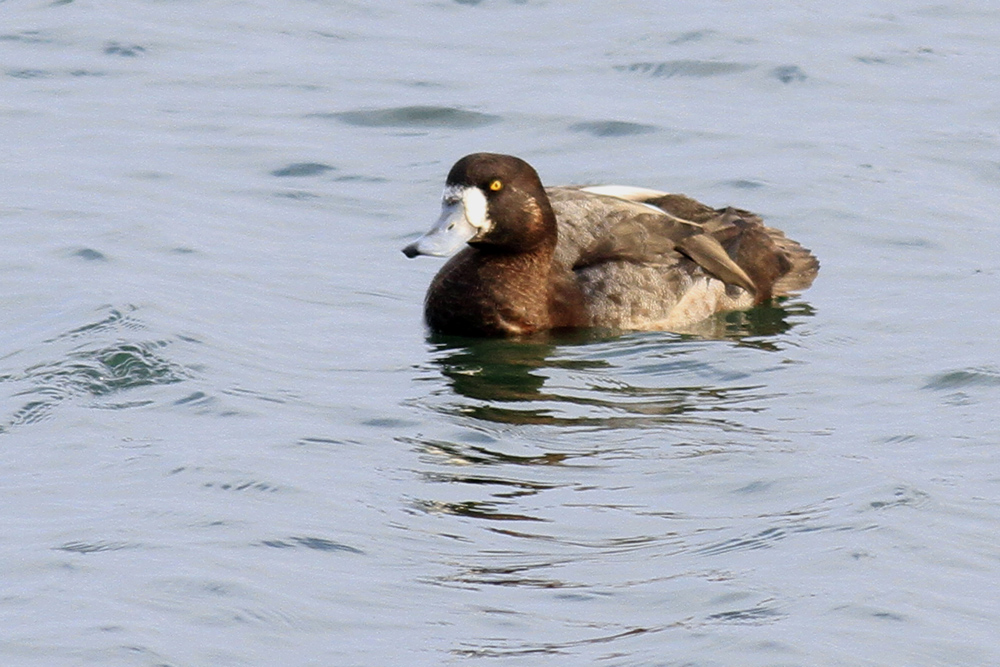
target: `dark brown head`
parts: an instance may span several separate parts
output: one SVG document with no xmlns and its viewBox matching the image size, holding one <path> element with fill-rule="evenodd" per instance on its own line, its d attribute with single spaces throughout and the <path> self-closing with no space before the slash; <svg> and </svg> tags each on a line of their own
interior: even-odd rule
<svg viewBox="0 0 1000 667">
<path fill-rule="evenodd" d="M 515 253 L 527 252 L 547 243 L 554 247 L 557 236 L 555 217 L 538 175 L 528 163 L 514 156 L 488 153 L 474 153 L 461 158 L 449 171 L 443 196 L 441 217 L 432 230 L 402 250 L 409 258 L 420 254 L 450 255 L 466 243 L 485 252 Z"/>
</svg>

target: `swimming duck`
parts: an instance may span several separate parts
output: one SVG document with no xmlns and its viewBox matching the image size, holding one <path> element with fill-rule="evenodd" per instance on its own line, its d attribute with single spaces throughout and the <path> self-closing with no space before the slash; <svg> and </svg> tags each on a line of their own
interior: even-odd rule
<svg viewBox="0 0 1000 667">
<path fill-rule="evenodd" d="M 425 301 L 425 321 L 433 332 L 469 336 L 518 336 L 550 329 L 597 327 L 624 330 L 684 330 L 718 312 L 741 310 L 809 287 L 820 265 L 811 253 L 779 231 L 765 226 L 757 215 L 736 208 L 713 209 L 686 196 L 641 188 L 614 186 L 544 188 L 533 166 L 515 156 L 475 152 L 460 159 L 447 174 L 440 218 L 430 231 L 402 249 L 406 257 L 454 255 L 432 280 Z"/>
</svg>

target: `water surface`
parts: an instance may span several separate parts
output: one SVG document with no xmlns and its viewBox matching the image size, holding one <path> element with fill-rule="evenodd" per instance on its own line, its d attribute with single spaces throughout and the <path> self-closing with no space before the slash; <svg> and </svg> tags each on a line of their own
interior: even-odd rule
<svg viewBox="0 0 1000 667">
<path fill-rule="evenodd" d="M 1 661 L 13 665 L 893 665 L 991 665 L 999 662 L 1000 570 L 996 403 L 1000 397 L 1000 364 L 995 343 L 1000 277 L 994 212 L 1000 205 L 1000 12 L 985 4 L 859 2 L 762 8 L 755 3 L 417 2 L 389 6 L 298 0 L 288 3 L 24 3 L 6 6 L 0 36 L 0 231 L 0 442 Z M 817 283 L 800 298 L 714 321 L 709 336 L 585 333 L 526 341 L 476 341 L 428 336 L 420 321 L 422 295 L 439 262 L 406 260 L 398 250 L 433 222 L 445 173 L 459 156 L 479 149 L 514 153 L 532 162 L 547 183 L 626 183 L 687 193 L 710 204 L 748 207 L 816 252 L 823 265 Z"/>
</svg>

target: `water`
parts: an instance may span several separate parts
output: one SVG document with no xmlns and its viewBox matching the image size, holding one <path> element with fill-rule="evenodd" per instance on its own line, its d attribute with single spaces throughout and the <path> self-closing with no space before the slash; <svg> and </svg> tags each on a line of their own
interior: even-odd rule
<svg viewBox="0 0 1000 667">
<path fill-rule="evenodd" d="M 1000 185 L 1000 12 L 988 3 L 696 3 L 482 2 L 348 3 L 7 2 L 0 14 L 0 235 L 0 499 L 0 660 L 6 665 L 958 665 L 998 664 L 1000 487 L 997 463 L 1000 360 L 996 351 Z M 455 158 L 478 149 L 511 152 L 532 161 L 547 183 L 626 183 L 685 192 L 711 204 L 749 207 L 815 251 L 823 266 L 813 289 L 780 307 L 719 319 L 714 339 L 645 332 L 615 337 L 587 334 L 529 342 L 428 339 L 419 319 L 423 293 L 439 262 L 405 259 L 398 250 L 435 218 L 444 177 Z"/>
</svg>

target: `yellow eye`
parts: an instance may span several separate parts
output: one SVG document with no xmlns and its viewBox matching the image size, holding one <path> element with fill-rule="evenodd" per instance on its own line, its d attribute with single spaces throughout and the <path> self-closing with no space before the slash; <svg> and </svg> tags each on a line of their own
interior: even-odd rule
<svg viewBox="0 0 1000 667">
<path fill-rule="evenodd" d="M 502 181 L 498 179 L 493 179 L 489 184 L 489 189 L 495 192 L 500 190 L 504 187 Z"/>
</svg>

